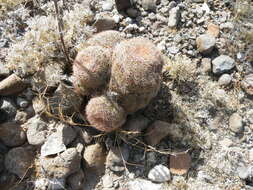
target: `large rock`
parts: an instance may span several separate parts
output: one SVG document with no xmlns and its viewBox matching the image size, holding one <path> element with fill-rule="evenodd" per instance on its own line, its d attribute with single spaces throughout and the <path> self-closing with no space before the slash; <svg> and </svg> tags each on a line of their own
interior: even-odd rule
<svg viewBox="0 0 253 190">
<path fill-rule="evenodd" d="M 27 131 L 27 139 L 29 143 L 29 144 L 34 145 L 40 145 L 44 143 L 46 139 L 47 135 L 47 123 L 46 123 L 40 119 L 40 118 L 37 114 L 36 116 L 28 120 L 24 125 L 28 130 Z"/>
<path fill-rule="evenodd" d="M 235 60 L 230 57 L 226 55 L 220 55 L 219 57 L 215 58 L 212 62 L 213 69 L 212 70 L 214 74 L 221 74 L 226 72 L 229 71 L 235 67 Z"/>
<path fill-rule="evenodd" d="M 80 170 L 80 166 L 81 156 L 79 151 L 75 148 L 70 148 L 65 151 L 59 154 L 58 156 L 54 157 L 45 157 L 41 156 L 40 161 L 41 165 L 47 176 L 54 178 L 60 179 L 65 178 L 74 173 Z"/>
<path fill-rule="evenodd" d="M 76 131 L 70 126 L 66 124 L 62 123 L 61 123 L 57 125 L 57 131 L 49 136 L 46 141 L 41 148 L 41 154 L 42 156 L 46 156 L 56 154 L 64 151 L 68 148 L 66 146 L 74 140 L 76 136 Z"/>
<path fill-rule="evenodd" d="M 0 82 L 0 95 L 4 96 L 16 94 L 22 91 L 26 88 L 27 84 L 18 76 L 15 74 L 13 74 L 11 75 Z"/>
<path fill-rule="evenodd" d="M 7 122 L 9 123 L 4 123 L 0 125 L 0 140 L 2 140 L 5 145 L 12 147 L 19 146 L 25 143 L 26 139 L 26 134 L 24 130 L 23 130 L 19 124 L 12 122 Z"/>
<path fill-rule="evenodd" d="M 209 34 L 202 34 L 204 35 L 200 35 L 196 40 L 197 48 L 200 53 L 206 54 L 210 53 L 213 49 L 215 45 L 216 42 L 215 37 Z"/>
<path fill-rule="evenodd" d="M 28 148 L 18 147 L 10 150 L 7 154 L 5 158 L 5 166 L 7 170 L 11 173 L 16 174 L 19 178 L 23 178 L 27 175 L 29 174 L 29 169 L 32 165 L 32 162 L 34 157 L 32 151 L 31 152 Z"/>
</svg>

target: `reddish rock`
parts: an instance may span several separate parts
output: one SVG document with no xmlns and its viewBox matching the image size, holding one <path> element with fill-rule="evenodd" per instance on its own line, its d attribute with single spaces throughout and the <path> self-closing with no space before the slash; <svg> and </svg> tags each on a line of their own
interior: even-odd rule
<svg viewBox="0 0 253 190">
<path fill-rule="evenodd" d="M 191 158 L 189 154 L 184 152 L 183 153 L 179 153 L 175 155 L 171 155 L 170 158 L 170 164 L 169 162 L 170 167 L 170 171 L 172 174 L 183 175 L 187 173 L 191 166 Z"/>
</svg>

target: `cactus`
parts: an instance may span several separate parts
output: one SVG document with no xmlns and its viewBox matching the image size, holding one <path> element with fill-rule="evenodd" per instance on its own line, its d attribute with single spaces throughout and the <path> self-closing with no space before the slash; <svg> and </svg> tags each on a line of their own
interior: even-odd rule
<svg viewBox="0 0 253 190">
<path fill-rule="evenodd" d="M 111 54 L 110 50 L 100 46 L 90 46 L 79 52 L 73 64 L 73 84 L 77 93 L 83 95 L 91 95 L 94 91 L 103 89 L 105 85 L 109 78 L 109 70 L 111 62 Z"/>
<path fill-rule="evenodd" d="M 109 98 L 105 96 L 101 96 L 97 97 L 91 98 L 86 107 L 86 113 L 87 119 L 92 126 L 101 131 L 110 132 L 118 128 L 124 124 L 126 120 L 126 114 L 123 108 L 116 103 L 116 102 Z"/>
<path fill-rule="evenodd" d="M 106 30 L 108 31 L 101 32 L 96 34 L 89 39 L 88 40 L 86 45 L 91 46 L 96 46 L 98 45 L 106 48 L 110 48 L 111 49 L 115 47 L 115 45 L 124 39 L 123 35 L 119 32 L 111 30 Z"/>
<path fill-rule="evenodd" d="M 133 38 L 133 39 L 122 41 L 121 43 L 117 44 L 113 52 L 112 59 L 111 80 L 110 78 L 109 90 L 118 94 L 119 103 L 128 113 L 132 113 L 144 107 L 149 103 L 152 98 L 156 96 L 160 87 L 163 62 L 162 56 L 155 46 L 152 42 L 144 38 Z"/>
</svg>

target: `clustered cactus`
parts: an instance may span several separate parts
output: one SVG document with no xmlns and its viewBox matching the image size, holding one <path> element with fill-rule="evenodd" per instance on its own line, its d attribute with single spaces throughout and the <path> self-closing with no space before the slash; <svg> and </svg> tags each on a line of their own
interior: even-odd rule
<svg viewBox="0 0 253 190">
<path fill-rule="evenodd" d="M 80 52 L 78 54 L 73 64 L 73 82 L 75 89 L 79 94 L 92 97 L 85 109 L 85 114 L 87 119 L 92 126 L 101 131 L 110 132 L 122 126 L 125 122 L 127 114 L 131 114 L 147 106 L 151 99 L 157 95 L 160 87 L 163 62 L 162 55 L 152 42 L 144 38 L 135 38 L 127 40 L 124 40 L 120 32 L 114 31 L 105 31 L 95 35 L 86 42 L 86 47 Z"/>
</svg>

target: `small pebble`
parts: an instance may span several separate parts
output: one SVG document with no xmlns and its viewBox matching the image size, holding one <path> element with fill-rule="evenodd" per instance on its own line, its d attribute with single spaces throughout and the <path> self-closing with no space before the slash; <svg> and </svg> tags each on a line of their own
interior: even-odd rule
<svg viewBox="0 0 253 190">
<path fill-rule="evenodd" d="M 236 133 L 239 133 L 243 131 L 243 123 L 242 118 L 238 113 L 234 113 L 230 116 L 229 121 L 229 126 L 232 131 Z"/>
<path fill-rule="evenodd" d="M 221 76 L 218 81 L 218 84 L 221 86 L 226 86 L 230 84 L 232 80 L 232 77 L 228 74 L 225 74 L 221 75 Z"/>
<path fill-rule="evenodd" d="M 148 177 L 151 181 L 158 182 L 165 182 L 170 180 L 171 179 L 170 172 L 168 168 L 162 165 L 158 165 L 156 166 L 152 169 L 150 171 L 148 175 Z"/>
</svg>

